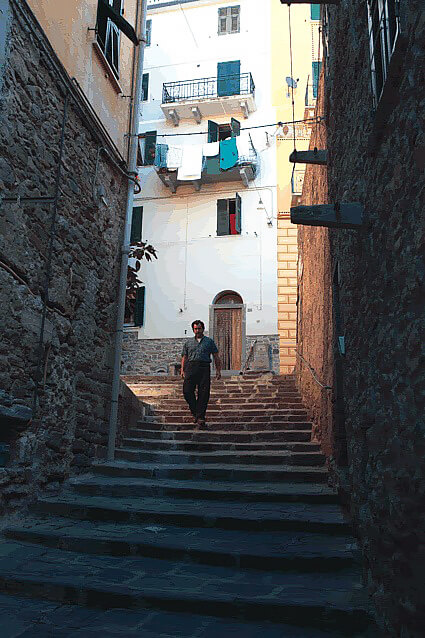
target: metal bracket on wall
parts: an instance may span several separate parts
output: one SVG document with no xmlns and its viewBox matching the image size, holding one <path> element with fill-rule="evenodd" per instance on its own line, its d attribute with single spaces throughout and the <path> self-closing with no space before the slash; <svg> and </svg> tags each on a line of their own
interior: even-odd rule
<svg viewBox="0 0 425 638">
<path fill-rule="evenodd" d="M 320 226 L 345 229 L 361 229 L 363 222 L 363 206 L 357 201 L 352 203 L 347 203 L 325 204 L 319 205 L 291 207 L 291 222 L 295 224 L 314 226 Z"/>
<path fill-rule="evenodd" d="M 299 163 L 319 165 L 327 165 L 328 157 L 328 150 L 318 150 L 316 147 L 314 150 L 304 151 L 300 151 L 294 150 L 289 157 L 289 161 L 293 163 Z"/>
</svg>

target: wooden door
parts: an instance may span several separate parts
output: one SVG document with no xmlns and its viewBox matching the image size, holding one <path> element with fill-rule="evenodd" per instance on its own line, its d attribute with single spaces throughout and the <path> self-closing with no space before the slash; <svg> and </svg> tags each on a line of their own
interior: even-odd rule
<svg viewBox="0 0 425 638">
<path fill-rule="evenodd" d="M 214 310 L 214 340 L 217 345 L 222 363 L 223 370 L 240 370 L 242 357 L 242 308 L 222 308 L 216 307 Z"/>
</svg>

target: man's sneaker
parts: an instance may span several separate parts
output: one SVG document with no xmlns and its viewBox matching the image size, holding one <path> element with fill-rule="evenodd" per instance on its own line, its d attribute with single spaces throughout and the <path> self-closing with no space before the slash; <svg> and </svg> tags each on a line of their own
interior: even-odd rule
<svg viewBox="0 0 425 638">
<path fill-rule="evenodd" d="M 205 426 L 206 422 L 205 423 L 205 419 L 201 418 L 198 418 L 197 421 L 198 425 L 201 427 Z"/>
<path fill-rule="evenodd" d="M 194 424 L 198 424 L 198 419 L 197 417 L 193 417 L 193 422 Z"/>
</svg>

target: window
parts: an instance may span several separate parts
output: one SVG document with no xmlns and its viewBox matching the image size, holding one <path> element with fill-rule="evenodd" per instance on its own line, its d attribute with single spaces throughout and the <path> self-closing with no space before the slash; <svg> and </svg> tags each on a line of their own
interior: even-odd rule
<svg viewBox="0 0 425 638">
<path fill-rule="evenodd" d="M 371 72 L 372 89 L 375 108 L 381 97 L 388 72 L 390 61 L 394 52 L 395 45 L 400 33 L 400 19 L 399 0 L 368 0 L 369 34 L 369 41 Z"/>
<path fill-rule="evenodd" d="M 149 131 L 139 136 L 139 145 L 137 163 L 138 166 L 149 165 L 154 165 L 155 161 L 156 148 L 157 132 L 155 131 Z"/>
<path fill-rule="evenodd" d="M 241 68 L 240 60 L 221 62 L 217 64 L 217 96 L 222 96 L 239 95 L 241 92 L 241 79 L 240 66 Z"/>
<path fill-rule="evenodd" d="M 213 121 L 208 120 L 208 142 L 215 142 L 220 141 L 226 139 L 230 137 L 235 137 L 240 135 L 241 126 L 239 121 L 233 118 L 231 118 L 230 124 L 222 124 L 220 125 Z"/>
<path fill-rule="evenodd" d="M 231 6 L 223 8 L 219 8 L 218 13 L 218 34 L 220 35 L 225 34 L 240 33 L 240 5 Z"/>
<path fill-rule="evenodd" d="M 136 292 L 136 296 L 134 306 L 134 326 L 144 326 L 145 304 L 145 286 L 143 286 L 138 288 Z"/>
<path fill-rule="evenodd" d="M 320 20 L 320 4 L 311 4 L 310 7 L 311 16 L 311 20 L 318 21 Z"/>
<path fill-rule="evenodd" d="M 112 69 L 116 77 L 119 78 L 119 63 L 120 41 L 120 31 L 116 24 L 103 13 L 101 3 L 98 4 L 97 21 L 97 41 Z M 107 0 L 109 5 L 118 13 L 122 15 L 122 0 Z"/>
<path fill-rule="evenodd" d="M 142 242 L 142 231 L 143 211 L 143 207 L 134 207 L 133 209 L 132 218 L 130 238 L 130 244 L 132 245 L 138 242 Z"/>
<path fill-rule="evenodd" d="M 148 100 L 149 90 L 149 73 L 144 73 L 142 77 L 142 101 L 146 101 Z"/>
<path fill-rule="evenodd" d="M 151 45 L 152 24 L 152 20 L 150 19 L 146 21 L 146 47 Z"/>
<path fill-rule="evenodd" d="M 217 236 L 230 235 L 241 235 L 241 198 L 237 192 L 235 199 L 223 199 L 217 200 Z"/>
</svg>

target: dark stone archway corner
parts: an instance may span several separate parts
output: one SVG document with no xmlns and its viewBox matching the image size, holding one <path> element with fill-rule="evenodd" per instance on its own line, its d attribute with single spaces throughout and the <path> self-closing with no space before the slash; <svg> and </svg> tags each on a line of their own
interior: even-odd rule
<svg viewBox="0 0 425 638">
<path fill-rule="evenodd" d="M 7 443 L 12 441 L 31 424 L 32 416 L 32 412 L 30 408 L 20 403 L 19 400 L 15 399 L 2 390 L 0 390 L 0 442 Z"/>
</svg>

